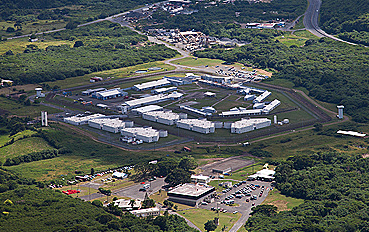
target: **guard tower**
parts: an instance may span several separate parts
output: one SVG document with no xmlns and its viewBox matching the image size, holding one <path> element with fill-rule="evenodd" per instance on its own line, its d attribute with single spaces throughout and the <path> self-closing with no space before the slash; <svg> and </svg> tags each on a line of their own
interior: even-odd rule
<svg viewBox="0 0 369 232">
<path fill-rule="evenodd" d="M 46 111 L 41 111 L 41 125 L 47 127 L 48 126 L 48 122 L 47 113 Z"/>
<path fill-rule="evenodd" d="M 340 119 L 343 119 L 343 112 L 344 106 L 342 105 L 338 106 L 337 105 L 338 111 L 338 115 L 336 116 Z"/>
</svg>

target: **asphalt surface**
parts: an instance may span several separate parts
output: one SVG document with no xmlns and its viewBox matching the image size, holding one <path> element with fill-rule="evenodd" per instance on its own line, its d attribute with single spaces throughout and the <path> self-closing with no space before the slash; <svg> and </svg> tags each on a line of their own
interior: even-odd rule
<svg viewBox="0 0 369 232">
<path fill-rule="evenodd" d="M 251 209 L 254 206 L 251 204 L 255 203 L 255 206 L 260 205 L 264 201 L 268 194 L 270 190 L 271 186 L 271 182 L 253 181 L 247 181 L 247 183 L 243 184 L 236 188 L 232 188 L 232 190 L 227 193 L 222 193 L 219 198 L 213 202 L 206 205 L 201 205 L 198 207 L 204 209 L 211 210 L 212 207 L 217 208 L 226 209 L 230 213 L 237 211 L 242 215 L 240 218 L 233 226 L 228 232 L 235 232 L 239 230 L 246 222 L 249 217 L 250 217 Z M 232 198 L 237 206 L 230 206 L 220 203 L 227 197 L 231 195 L 235 192 L 250 184 L 264 186 L 264 192 L 261 197 L 259 197 L 260 191 L 261 193 L 262 188 L 257 188 L 250 193 L 252 195 L 257 195 L 257 200 L 250 200 L 250 203 L 245 200 L 250 198 L 250 196 L 246 196 L 241 198 L 242 199 L 236 198 Z M 218 180 L 219 183 L 226 182 L 228 180 Z M 219 214 L 223 214 L 220 211 Z"/>
<path fill-rule="evenodd" d="M 144 198 L 146 194 L 150 195 L 156 192 L 165 184 L 164 182 L 164 178 L 157 178 L 157 179 L 151 182 L 145 182 L 150 184 L 151 187 L 145 192 L 146 191 L 139 191 L 142 185 L 140 184 L 138 184 L 121 189 L 112 191 L 112 195 L 115 195 L 127 197 L 131 198 L 136 199 L 144 200 Z"/>
</svg>

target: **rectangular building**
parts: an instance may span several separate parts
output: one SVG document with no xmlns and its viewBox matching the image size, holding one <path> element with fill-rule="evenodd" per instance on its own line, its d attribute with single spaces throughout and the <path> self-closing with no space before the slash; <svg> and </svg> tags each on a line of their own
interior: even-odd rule
<svg viewBox="0 0 369 232">
<path fill-rule="evenodd" d="M 215 132 L 215 125 L 211 121 L 207 121 L 206 119 L 201 120 L 197 119 L 182 119 L 177 121 L 177 127 L 184 129 L 193 131 L 206 134 Z"/>
<path fill-rule="evenodd" d="M 171 83 L 170 81 L 165 78 L 159 80 L 148 82 L 146 82 L 141 84 L 137 84 L 132 87 L 132 89 L 138 91 L 142 91 L 156 88 L 170 85 Z"/>
<path fill-rule="evenodd" d="M 98 92 L 92 93 L 92 97 L 95 98 L 102 100 L 105 100 L 119 97 L 123 97 L 128 95 L 128 93 L 124 91 L 119 88 L 113 88 L 115 89 L 111 89 Z"/>
<path fill-rule="evenodd" d="M 246 116 L 261 115 L 262 113 L 262 109 L 254 109 L 250 110 L 242 109 L 238 109 L 236 110 L 232 110 L 223 112 L 219 114 L 220 116 L 225 117 L 233 117 L 238 116 L 236 117 Z"/>
<path fill-rule="evenodd" d="M 94 128 L 104 130 L 112 133 L 116 133 L 120 132 L 121 129 L 128 127 L 130 127 L 130 125 L 127 125 L 126 127 L 126 122 L 120 120 L 116 118 L 115 119 L 107 118 L 99 118 L 97 119 L 93 119 L 88 121 L 88 125 Z M 127 124 L 129 124 L 128 121 Z"/>
<path fill-rule="evenodd" d="M 182 93 L 174 92 L 170 94 L 160 94 L 152 96 L 146 97 L 128 101 L 122 104 L 123 111 L 125 111 L 142 106 L 146 105 L 153 104 L 165 101 L 172 100 L 176 100 L 182 97 L 183 95 Z"/>
<path fill-rule="evenodd" d="M 231 133 L 235 133 L 239 134 L 251 131 L 265 127 L 267 127 L 271 125 L 271 120 L 270 120 L 266 118 L 259 118 L 255 119 L 243 119 L 240 121 L 239 121 L 232 123 L 231 128 Z"/>
<path fill-rule="evenodd" d="M 169 87 L 167 88 L 163 88 L 155 89 L 150 92 L 153 94 L 160 94 L 172 92 L 177 90 L 177 87 Z"/>
<path fill-rule="evenodd" d="M 64 122 L 74 125 L 84 125 L 88 124 L 88 121 L 92 119 L 103 118 L 107 117 L 106 116 L 101 114 L 92 114 L 94 115 L 90 115 L 81 117 L 74 116 L 66 118 L 64 118 Z"/>
<path fill-rule="evenodd" d="M 82 91 L 82 94 L 85 95 L 90 95 L 97 92 L 105 91 L 107 89 L 105 88 L 98 88 L 96 89 L 87 89 L 86 91 Z"/>
<path fill-rule="evenodd" d="M 155 111 L 159 111 L 163 110 L 163 107 L 156 105 L 150 105 L 146 106 L 134 109 L 131 111 L 134 113 L 141 115 L 148 112 Z"/>
<path fill-rule="evenodd" d="M 263 109 L 263 113 L 266 114 L 268 114 L 278 106 L 282 103 L 278 100 L 277 99 L 273 100 L 270 104 L 266 105 Z"/>
<path fill-rule="evenodd" d="M 167 125 L 173 125 L 180 119 L 180 115 L 172 112 L 170 111 L 165 112 L 163 111 L 151 111 L 153 112 L 149 112 L 142 114 L 142 118 L 146 120 L 152 121 L 160 123 Z"/>
<path fill-rule="evenodd" d="M 130 211 L 131 213 L 137 217 L 141 217 L 154 216 L 160 216 L 160 209 L 158 208 L 146 208 L 148 209 L 144 209 L 134 210 Z"/>
<path fill-rule="evenodd" d="M 121 129 L 121 135 L 123 136 L 130 137 L 134 138 L 138 140 L 143 140 L 141 141 L 149 143 L 153 142 L 157 142 L 161 136 L 160 137 L 161 134 L 164 135 L 164 133 L 158 133 L 160 132 L 150 127 L 136 127 L 134 128 L 127 128 Z"/>
<path fill-rule="evenodd" d="M 272 94 L 270 93 L 272 92 L 266 91 L 264 92 L 253 100 L 253 103 L 259 103 L 263 101 Z"/>
<path fill-rule="evenodd" d="M 192 184 L 184 184 L 176 187 L 172 190 L 168 192 L 169 201 L 188 205 L 192 206 L 196 206 L 205 198 L 214 192 L 215 192 L 215 188 L 211 186 Z"/>
</svg>

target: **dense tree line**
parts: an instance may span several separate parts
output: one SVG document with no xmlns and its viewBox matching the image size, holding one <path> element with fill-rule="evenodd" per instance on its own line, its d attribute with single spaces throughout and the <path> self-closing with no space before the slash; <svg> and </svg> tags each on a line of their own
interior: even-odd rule
<svg viewBox="0 0 369 232">
<path fill-rule="evenodd" d="M 251 44 L 229 50 L 219 49 L 210 49 L 195 52 L 195 56 L 202 57 L 222 59 L 228 62 L 239 62 L 261 68 L 271 68 L 279 71 L 273 75 L 273 78 L 287 79 L 292 81 L 296 87 L 305 87 L 309 92 L 310 96 L 317 98 L 319 100 L 336 104 L 341 104 L 345 105 L 345 111 L 352 116 L 355 121 L 362 122 L 369 122 L 369 107 L 368 88 L 369 66 L 366 61 L 369 57 L 366 48 L 356 46 L 352 46 L 325 38 L 317 40 L 308 40 L 303 47 L 293 46 L 289 47 L 274 39 L 258 37 L 253 40 Z M 247 33 L 246 29 L 241 33 Z"/>
<path fill-rule="evenodd" d="M 181 31 L 192 30 L 200 31 L 208 35 L 212 35 L 211 31 L 216 30 L 218 26 L 210 23 L 211 22 L 228 23 L 232 23 L 236 22 L 241 23 L 245 23 L 265 21 L 281 19 L 282 20 L 294 19 L 305 12 L 307 2 L 303 0 L 290 0 L 286 1 L 282 0 L 274 0 L 269 3 L 250 3 L 247 1 L 236 1 L 232 4 L 223 4 L 219 3 L 215 5 L 209 6 L 208 1 L 198 2 L 194 5 L 189 6 L 199 11 L 189 15 L 178 15 L 174 17 L 168 13 L 163 11 L 154 12 L 152 19 L 144 23 L 150 24 L 151 22 L 155 22 L 159 24 L 157 27 L 164 27 L 168 29 L 180 29 Z"/>
<path fill-rule="evenodd" d="M 4 164 L 2 165 L 7 166 L 11 166 L 18 165 L 22 163 L 26 163 L 36 161 L 48 159 L 51 159 L 57 157 L 59 154 L 58 150 L 46 150 L 38 152 L 33 152 L 25 155 L 19 156 L 12 158 L 7 158 Z"/>
<path fill-rule="evenodd" d="M 275 208 L 271 206 L 259 206 L 253 209 L 253 215 L 247 222 L 246 227 L 248 231 L 356 231 L 367 231 L 369 228 L 368 200 L 369 160 L 359 155 L 351 156 L 343 154 L 328 152 L 322 152 L 311 155 L 302 155 L 291 157 L 284 162 L 280 163 L 276 170 L 276 176 L 277 188 L 284 194 L 288 196 L 305 199 L 303 204 L 294 208 L 290 211 L 286 211 L 277 213 Z"/>
<path fill-rule="evenodd" d="M 189 227 L 184 219 L 176 215 L 171 215 L 159 216 L 155 218 L 150 217 L 146 218 L 139 218 L 130 213 L 126 213 L 114 206 L 104 207 L 100 204 L 85 202 L 77 198 L 73 198 L 66 196 L 60 192 L 48 189 L 39 189 L 32 186 L 34 182 L 20 179 L 10 172 L 0 169 L 0 223 L 2 231 L 19 231 L 20 228 L 26 231 L 111 231 L 115 230 L 131 232 L 153 232 L 176 231 L 180 232 L 195 231 Z"/>
<path fill-rule="evenodd" d="M 0 20 L 9 20 L 21 22 L 33 21 L 39 19 L 43 20 L 52 19 L 60 19 L 69 20 L 71 19 L 85 21 L 91 21 L 100 18 L 104 18 L 108 16 L 126 11 L 130 9 L 133 9 L 139 5 L 143 5 L 147 3 L 159 2 L 156 0 L 127 0 L 123 1 L 115 0 L 55 0 L 40 0 L 36 1 L 28 0 L 16 0 L 10 1 L 4 0 L 0 0 Z M 79 7 L 83 9 L 82 11 Z"/>
<path fill-rule="evenodd" d="M 336 34 L 342 39 L 352 42 L 367 45 L 369 45 L 368 38 L 369 40 L 369 19 L 368 10 L 369 0 L 355 0 L 351 1 L 337 0 L 323 0 L 322 3 L 320 21 L 321 26 L 325 31 L 329 33 Z"/>
<path fill-rule="evenodd" d="M 100 23 L 89 26 L 55 33 L 51 36 L 58 39 L 73 39 L 77 37 L 83 41 L 84 46 L 70 47 L 66 45 L 54 46 L 50 46 L 45 49 L 40 49 L 35 45 L 28 46 L 22 54 L 0 56 L 0 77 L 6 79 L 12 79 L 16 84 L 37 83 L 48 81 L 59 80 L 71 77 L 79 76 L 94 72 L 119 68 L 170 58 L 176 55 L 175 51 L 167 48 L 163 45 L 151 45 L 131 47 L 146 40 L 146 37 L 137 34 L 126 28 L 121 27 L 117 24 Z"/>
</svg>

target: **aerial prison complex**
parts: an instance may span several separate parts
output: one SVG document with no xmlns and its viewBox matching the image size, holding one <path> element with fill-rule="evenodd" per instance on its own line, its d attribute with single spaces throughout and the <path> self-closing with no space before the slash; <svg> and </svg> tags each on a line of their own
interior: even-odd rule
<svg viewBox="0 0 369 232">
<path fill-rule="evenodd" d="M 245 86 L 241 84 L 234 84 L 233 77 L 209 76 L 196 76 L 192 74 L 185 77 L 165 77 L 162 79 L 134 85 L 124 90 L 143 91 L 150 91 L 152 95 L 144 94 L 139 98 L 131 100 L 126 100 L 118 104 L 124 115 L 131 111 L 131 116 L 139 115 L 145 120 L 196 132 L 205 134 L 214 133 L 216 129 L 222 128 L 229 129 L 231 133 L 240 134 L 267 127 L 271 125 L 271 120 L 264 118 L 241 118 L 256 115 L 267 115 L 282 103 L 276 99 L 270 102 L 265 100 L 273 94 L 269 91 Z M 234 107 L 227 111 L 219 112 L 212 106 L 205 106 L 199 109 L 186 105 L 179 104 L 178 110 L 184 113 L 177 113 L 165 109 L 161 106 L 155 104 L 166 101 L 177 101 L 185 95 L 178 90 L 178 86 L 191 84 L 195 81 L 202 81 L 214 86 L 231 90 L 237 90 L 238 94 L 245 95 L 243 100 L 251 101 L 250 107 Z M 160 138 L 168 135 L 167 131 L 157 130 L 151 127 L 134 127 L 133 121 L 123 121 L 113 116 L 107 116 L 100 114 L 95 114 L 80 117 L 76 116 L 64 118 L 64 121 L 73 125 L 87 125 L 94 128 L 112 133 L 121 133 L 120 141 L 130 142 L 138 144 L 144 142 L 157 142 Z M 85 90 L 81 94 L 102 100 L 127 96 L 129 94 L 119 88 L 110 89 L 98 88 Z M 239 121 L 231 121 L 227 122 L 213 121 L 207 120 L 213 116 L 218 117 L 228 117 L 239 118 Z M 204 97 L 215 97 L 216 94 L 208 91 L 204 93 Z M 188 118 L 187 113 L 191 114 L 193 118 Z"/>
</svg>

